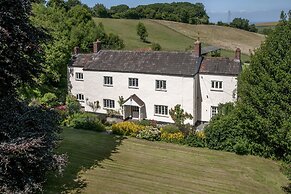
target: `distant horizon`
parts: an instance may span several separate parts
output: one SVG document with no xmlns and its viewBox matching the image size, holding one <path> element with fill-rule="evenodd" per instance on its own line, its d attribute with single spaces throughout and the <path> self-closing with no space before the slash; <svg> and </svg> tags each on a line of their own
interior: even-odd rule
<svg viewBox="0 0 291 194">
<path fill-rule="evenodd" d="M 139 5 L 146 5 L 156 3 L 161 3 L 184 2 L 189 2 L 194 4 L 200 2 L 204 4 L 207 13 L 210 18 L 210 22 L 214 22 L 215 23 L 219 21 L 228 22 L 237 17 L 246 18 L 252 23 L 275 22 L 279 21 L 280 17 L 280 13 L 282 10 L 286 12 L 291 9 L 291 0 L 279 0 L 275 2 L 272 0 L 246 0 L 242 1 L 224 0 L 217 1 L 217 0 L 181 0 L 142 0 L 138 1 L 126 0 L 80 0 L 85 4 L 91 7 L 98 3 L 104 4 L 107 8 L 118 5 L 122 4 L 126 4 L 130 7 L 135 7 Z M 229 10 L 231 14 L 229 18 Z"/>
</svg>

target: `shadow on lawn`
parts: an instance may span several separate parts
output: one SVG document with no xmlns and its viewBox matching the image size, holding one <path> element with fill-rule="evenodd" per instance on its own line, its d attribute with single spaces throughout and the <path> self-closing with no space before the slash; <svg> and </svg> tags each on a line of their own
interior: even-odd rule
<svg viewBox="0 0 291 194">
<path fill-rule="evenodd" d="M 83 130 L 66 129 L 72 131 L 69 133 L 65 132 L 63 135 L 64 139 L 59 150 L 60 153 L 67 153 L 69 160 L 67 166 L 64 171 L 63 176 L 56 176 L 52 174 L 48 175 L 48 180 L 44 188 L 44 193 L 67 193 L 73 190 L 77 193 L 83 189 L 87 185 L 86 180 L 81 179 L 80 173 L 92 168 L 99 166 L 102 161 L 107 159 L 111 160 L 111 153 L 118 153 L 118 146 L 122 145 L 122 140 L 126 138 L 113 135 L 109 135 L 92 132 L 84 131 L 84 134 L 82 134 Z M 85 132 L 87 134 L 84 136 Z"/>
</svg>

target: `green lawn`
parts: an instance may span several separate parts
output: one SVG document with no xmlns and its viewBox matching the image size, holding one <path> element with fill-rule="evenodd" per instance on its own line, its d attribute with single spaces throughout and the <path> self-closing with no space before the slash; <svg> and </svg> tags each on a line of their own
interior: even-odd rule
<svg viewBox="0 0 291 194">
<path fill-rule="evenodd" d="M 58 152 L 68 153 L 70 162 L 65 171 L 63 177 L 55 177 L 51 175 L 47 183 L 45 193 L 58 193 L 65 192 L 74 193 L 79 191 L 90 194 L 99 193 L 277 193 L 282 193 L 281 186 L 287 184 L 287 178 L 280 173 L 278 164 L 273 161 L 252 156 L 240 156 L 230 153 L 205 149 L 193 148 L 160 142 L 152 142 L 130 138 L 122 139 L 112 135 L 107 135 L 95 132 L 71 129 L 66 128 L 62 134 L 64 139 Z"/>
</svg>

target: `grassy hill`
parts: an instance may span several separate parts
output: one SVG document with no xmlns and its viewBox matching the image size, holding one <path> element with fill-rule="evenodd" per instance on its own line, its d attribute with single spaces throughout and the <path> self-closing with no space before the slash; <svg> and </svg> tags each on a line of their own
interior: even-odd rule
<svg viewBox="0 0 291 194">
<path fill-rule="evenodd" d="M 279 165 L 274 161 L 252 156 L 241 156 L 226 152 L 209 150 L 202 148 L 194 148 L 161 142 L 152 142 L 128 137 L 124 139 L 116 136 L 97 133 L 90 131 L 78 130 L 66 128 L 62 135 L 64 139 L 58 152 L 69 154 L 69 163 L 64 173 L 64 177 L 56 177 L 52 175 L 49 178 L 44 193 L 78 193 L 77 191 L 90 194 L 94 193 L 274 193 L 278 194 L 283 193 L 281 186 L 287 184 L 287 178 L 280 173 Z"/>
<path fill-rule="evenodd" d="M 148 41 L 159 43 L 162 47 L 163 50 L 174 50 L 183 51 L 195 42 L 199 33 L 199 36 L 202 42 L 208 45 L 214 45 L 225 49 L 222 53 L 225 56 L 233 56 L 233 52 L 239 46 L 244 54 L 249 54 L 249 49 L 253 50 L 255 48 L 259 47 L 260 43 L 264 40 L 264 36 L 262 35 L 245 31 L 228 27 L 207 25 L 193 25 L 169 21 L 151 20 L 137 20 L 117 19 L 99 18 L 95 18 L 96 23 L 103 22 L 106 32 L 112 32 L 117 34 L 125 41 L 126 47 L 125 49 L 131 50 L 141 48 L 145 48 L 150 47 L 150 44 L 141 42 L 136 34 L 136 25 L 141 21 L 144 23 L 149 33 Z M 242 56 L 246 58 L 248 56 Z"/>
<path fill-rule="evenodd" d="M 175 22 L 166 21 L 162 20 L 153 20 L 155 22 L 168 27 L 184 35 L 195 39 L 200 36 L 200 40 L 208 44 L 217 46 L 227 50 L 235 50 L 236 48 L 240 48 L 244 54 L 249 54 L 249 50 L 253 50 L 259 47 L 261 43 L 265 38 L 265 36 L 260 34 L 250 32 L 243 30 L 238 29 L 229 27 L 212 25 L 193 25 Z"/>
</svg>

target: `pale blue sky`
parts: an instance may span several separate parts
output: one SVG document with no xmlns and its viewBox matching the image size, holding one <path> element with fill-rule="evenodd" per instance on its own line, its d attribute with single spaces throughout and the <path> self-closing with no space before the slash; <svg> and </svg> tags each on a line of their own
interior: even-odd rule
<svg viewBox="0 0 291 194">
<path fill-rule="evenodd" d="M 195 3 L 200 2 L 204 4 L 207 12 L 210 17 L 210 21 L 215 22 L 219 20 L 228 21 L 228 16 L 227 12 L 231 10 L 231 18 L 238 17 L 243 17 L 248 19 L 252 22 L 277 21 L 279 20 L 280 11 L 283 10 L 287 11 L 291 9 L 291 0 L 202 0 L 198 1 L 194 0 L 176 0 L 175 2 L 188 2 Z M 98 3 L 102 3 L 108 8 L 114 5 L 126 4 L 130 7 L 134 7 L 138 5 L 150 4 L 155 3 L 170 3 L 175 1 L 172 0 L 83 0 L 81 1 L 91 7 Z"/>
</svg>

